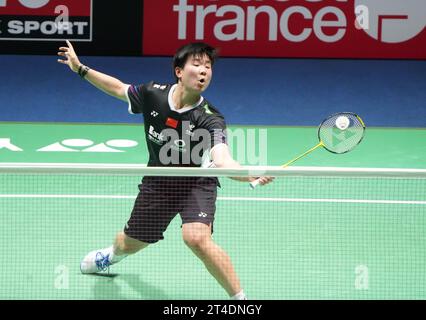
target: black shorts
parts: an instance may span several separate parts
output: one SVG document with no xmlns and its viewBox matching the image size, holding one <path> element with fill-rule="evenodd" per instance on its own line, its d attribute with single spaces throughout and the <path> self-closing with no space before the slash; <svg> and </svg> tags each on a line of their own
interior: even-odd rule
<svg viewBox="0 0 426 320">
<path fill-rule="evenodd" d="M 217 178 L 205 177 L 157 177 L 145 176 L 139 186 L 139 193 L 135 201 L 133 210 L 124 230 L 125 234 L 132 238 L 148 243 L 154 243 L 164 238 L 163 234 L 174 217 L 179 213 L 183 223 L 200 222 L 207 225 L 211 225 L 213 231 L 213 224 L 216 207 L 217 190 L 218 182 Z"/>
</svg>

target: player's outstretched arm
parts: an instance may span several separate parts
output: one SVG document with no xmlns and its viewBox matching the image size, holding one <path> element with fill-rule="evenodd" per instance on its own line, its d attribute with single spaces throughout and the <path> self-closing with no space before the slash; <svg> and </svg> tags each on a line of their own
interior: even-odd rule
<svg viewBox="0 0 426 320">
<path fill-rule="evenodd" d="M 65 47 L 60 47 L 59 50 L 58 55 L 65 59 L 58 59 L 58 62 L 67 65 L 73 72 L 78 73 L 91 83 L 93 85 L 99 89 L 110 95 L 127 102 L 126 92 L 128 87 L 128 85 L 115 78 L 84 66 L 80 61 L 70 41 L 66 40 L 67 46 Z"/>
<path fill-rule="evenodd" d="M 233 159 L 228 146 L 225 144 L 220 144 L 212 148 L 211 155 L 215 167 L 220 168 L 237 169 L 242 167 L 238 162 Z M 258 179 L 260 184 L 263 185 L 267 184 L 273 181 L 275 179 L 272 177 L 230 177 L 231 179 L 243 182 L 252 182 Z"/>
</svg>

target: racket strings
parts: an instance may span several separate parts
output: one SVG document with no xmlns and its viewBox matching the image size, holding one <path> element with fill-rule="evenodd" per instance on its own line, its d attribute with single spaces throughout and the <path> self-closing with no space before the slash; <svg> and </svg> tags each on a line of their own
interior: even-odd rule
<svg viewBox="0 0 426 320">
<path fill-rule="evenodd" d="M 361 119 L 354 114 L 346 113 L 340 113 L 335 115 L 334 115 L 327 119 L 320 125 L 319 132 L 319 139 L 323 142 L 323 146 L 328 150 L 334 153 L 344 153 L 349 151 L 356 147 L 360 142 L 363 139 L 365 127 Z M 336 124 L 337 118 L 343 115 L 349 119 L 349 125 L 344 129 L 340 129 Z"/>
</svg>

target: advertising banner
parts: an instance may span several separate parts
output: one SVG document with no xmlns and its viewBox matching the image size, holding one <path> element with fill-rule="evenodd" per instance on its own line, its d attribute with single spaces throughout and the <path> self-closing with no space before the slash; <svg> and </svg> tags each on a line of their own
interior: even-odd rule
<svg viewBox="0 0 426 320">
<path fill-rule="evenodd" d="M 75 41 L 91 41 L 93 28 L 92 23 L 93 12 L 92 11 L 92 0 L 0 0 L 0 40 L 21 41 L 55 41 L 67 39 Z"/>
<path fill-rule="evenodd" d="M 203 41 L 219 48 L 222 56 L 253 57 L 341 58 L 371 58 L 426 59 L 426 0 L 161 0 L 144 0 L 143 37 L 143 55 L 172 55 L 179 46 L 189 42 Z"/>
</svg>

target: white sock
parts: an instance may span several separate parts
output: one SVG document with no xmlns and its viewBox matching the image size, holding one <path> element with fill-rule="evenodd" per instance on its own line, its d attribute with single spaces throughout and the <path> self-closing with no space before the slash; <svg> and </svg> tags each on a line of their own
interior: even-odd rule
<svg viewBox="0 0 426 320">
<path fill-rule="evenodd" d="M 112 247 L 107 248 L 107 251 L 110 255 L 110 260 L 111 264 L 113 264 L 119 262 L 126 257 L 128 256 L 124 254 L 123 255 L 119 255 L 119 256 L 115 254 L 114 250 L 114 246 L 110 246 Z"/>
<path fill-rule="evenodd" d="M 242 289 L 241 291 L 236 294 L 230 298 L 233 300 L 247 300 L 247 298 L 244 292 L 243 291 Z"/>
</svg>

